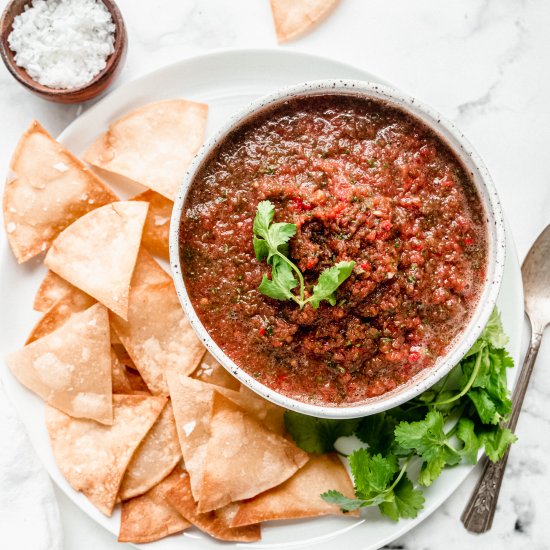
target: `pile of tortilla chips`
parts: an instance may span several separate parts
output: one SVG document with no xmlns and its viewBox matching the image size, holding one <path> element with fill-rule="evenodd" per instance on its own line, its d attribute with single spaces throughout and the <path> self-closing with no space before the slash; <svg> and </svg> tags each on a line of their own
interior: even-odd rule
<svg viewBox="0 0 550 550">
<path fill-rule="evenodd" d="M 167 258 L 169 220 L 176 188 L 204 133 L 207 106 L 184 100 L 172 100 L 145 106 L 113 123 L 89 148 L 84 158 L 94 166 L 150 187 L 130 200 L 122 200 L 93 172 L 33 122 L 16 149 L 4 194 L 4 211 L 9 242 L 19 263 L 45 252 L 44 264 L 49 268 L 34 300 L 34 308 L 44 314 L 32 330 L 24 347 L 6 357 L 8 365 L 19 381 L 45 401 L 47 428 L 58 467 L 72 487 L 83 494 L 107 516 L 120 501 L 122 505 L 119 541 L 151 542 L 194 526 L 219 540 L 247 542 L 259 540 L 261 521 L 338 514 L 340 510 L 319 498 L 320 493 L 332 488 L 353 496 L 352 482 L 337 456 L 309 456 L 286 437 L 282 410 L 245 389 L 206 352 L 184 315 L 171 278 L 152 255 Z"/>
</svg>

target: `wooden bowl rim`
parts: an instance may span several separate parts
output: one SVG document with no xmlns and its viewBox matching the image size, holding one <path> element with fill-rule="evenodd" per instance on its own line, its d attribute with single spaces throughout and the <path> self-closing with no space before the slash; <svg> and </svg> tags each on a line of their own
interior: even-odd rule
<svg viewBox="0 0 550 550">
<path fill-rule="evenodd" d="M 3 33 L 6 28 L 12 28 L 14 17 L 22 13 L 26 6 L 31 4 L 32 0 L 21 1 L 21 10 L 14 14 L 8 22 L 8 17 L 11 7 L 21 0 L 10 0 L 6 6 L 0 19 L 0 55 L 6 67 L 16 80 L 30 90 L 44 96 L 63 98 L 69 98 L 74 95 L 78 95 L 84 91 L 93 88 L 109 75 L 122 59 L 126 47 L 127 37 L 125 24 L 120 10 L 114 0 L 100 0 L 110 12 L 115 26 L 115 33 L 114 50 L 107 60 L 106 65 L 91 81 L 80 87 L 67 89 L 51 88 L 43 85 L 34 80 L 23 67 L 19 67 L 15 62 L 13 53 L 7 41 L 8 34 Z"/>
</svg>

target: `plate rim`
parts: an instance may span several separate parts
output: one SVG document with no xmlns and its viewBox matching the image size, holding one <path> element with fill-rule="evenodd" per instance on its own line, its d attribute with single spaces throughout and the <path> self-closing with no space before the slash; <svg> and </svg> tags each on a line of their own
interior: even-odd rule
<svg viewBox="0 0 550 550">
<path fill-rule="evenodd" d="M 95 111 L 99 106 L 123 93 L 127 90 L 165 73 L 169 73 L 188 63 L 215 58 L 231 58 L 236 55 L 273 55 L 290 58 L 299 57 L 324 63 L 328 62 L 339 66 L 345 70 L 361 73 L 365 79 L 372 79 L 385 85 L 401 90 L 384 79 L 379 77 L 360 67 L 333 57 L 312 54 L 293 48 L 269 47 L 267 48 L 231 48 L 215 49 L 199 54 L 183 56 L 178 60 L 142 74 L 113 88 L 110 92 L 101 97 L 83 113 L 71 121 L 56 138 L 61 143 L 65 146 L 75 123 L 85 124 L 86 120 L 93 117 Z M 44 460 L 34 439 L 29 436 L 29 440 L 41 463 L 56 486 L 81 510 L 91 519 L 117 537 L 119 529 L 113 530 L 113 516 L 107 517 L 94 508 L 87 507 L 82 494 L 77 492 L 69 485 L 61 485 L 55 477 L 63 475 L 59 470 L 55 470 Z M 361 550 L 375 550 L 399 538 L 424 521 L 446 501 L 475 469 L 476 465 L 468 466 L 469 470 L 454 487 L 439 497 L 434 499 L 430 506 L 423 509 L 421 514 L 417 518 L 396 523 L 394 531 L 386 537 L 366 546 L 360 546 Z M 520 266 L 516 246 L 505 215 L 505 227 L 507 247 L 505 265 L 511 265 L 515 274 L 519 274 L 519 283 L 521 283 Z M 6 378 L 13 376 L 3 361 L 0 376 L 7 397 L 21 417 L 22 404 L 18 403 L 10 393 Z M 514 377 L 509 379 L 509 385 L 514 386 L 519 370 L 519 362 L 523 336 L 520 330 L 515 349 L 508 349 L 516 363 Z M 523 287 L 519 284 L 514 286 L 514 294 L 516 305 L 521 304 L 519 310 L 523 312 Z M 0 259 L 11 255 L 6 237 L 4 234 L 0 244 Z M 252 544 L 248 547 L 261 548 L 270 548 L 269 544 L 262 546 Z M 136 548 L 150 548 L 136 543 L 129 543 Z M 27 432 L 26 422 L 21 419 Z M 245 546 L 236 543 L 235 547 Z M 338 534 L 332 540 L 336 540 Z"/>
</svg>

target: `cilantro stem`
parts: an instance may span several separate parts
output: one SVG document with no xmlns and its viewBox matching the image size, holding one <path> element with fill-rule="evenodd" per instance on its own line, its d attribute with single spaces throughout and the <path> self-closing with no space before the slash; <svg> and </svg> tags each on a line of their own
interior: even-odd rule
<svg viewBox="0 0 550 550">
<path fill-rule="evenodd" d="M 441 401 L 436 401 L 430 404 L 430 406 L 437 406 L 446 405 L 451 403 L 459 399 L 465 395 L 469 391 L 475 380 L 480 369 L 481 363 L 482 353 L 483 347 L 478 352 L 475 363 L 474 368 L 467 383 L 461 391 L 457 394 L 445 400 Z"/>
<path fill-rule="evenodd" d="M 300 307 L 302 309 L 308 301 L 304 301 L 305 284 L 302 273 L 298 267 L 288 258 L 278 250 L 274 253 L 281 258 L 295 271 L 298 276 L 300 287 L 300 296 L 298 300 L 293 294 L 293 299 Z"/>
<path fill-rule="evenodd" d="M 397 477 L 387 491 L 388 492 L 393 490 L 397 485 L 405 473 L 409 464 L 410 461 L 413 456 L 414 453 L 410 453 L 406 458 Z"/>
</svg>

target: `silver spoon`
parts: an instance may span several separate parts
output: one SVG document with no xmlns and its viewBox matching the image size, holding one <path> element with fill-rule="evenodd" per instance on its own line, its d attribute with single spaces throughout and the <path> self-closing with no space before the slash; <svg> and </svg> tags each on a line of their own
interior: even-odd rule
<svg viewBox="0 0 550 550">
<path fill-rule="evenodd" d="M 513 432 L 515 430 L 525 395 L 542 339 L 544 329 L 550 322 L 550 224 L 539 236 L 529 251 L 522 265 L 522 271 L 525 299 L 525 310 L 531 325 L 531 341 L 512 396 L 513 406 L 512 413 L 508 422 L 508 426 Z M 497 504 L 500 489 L 509 453 L 510 447 L 501 460 L 496 463 L 491 463 L 485 456 L 482 474 L 462 515 L 461 520 L 467 530 L 476 533 L 482 533 L 487 531 L 491 528 Z"/>
</svg>

